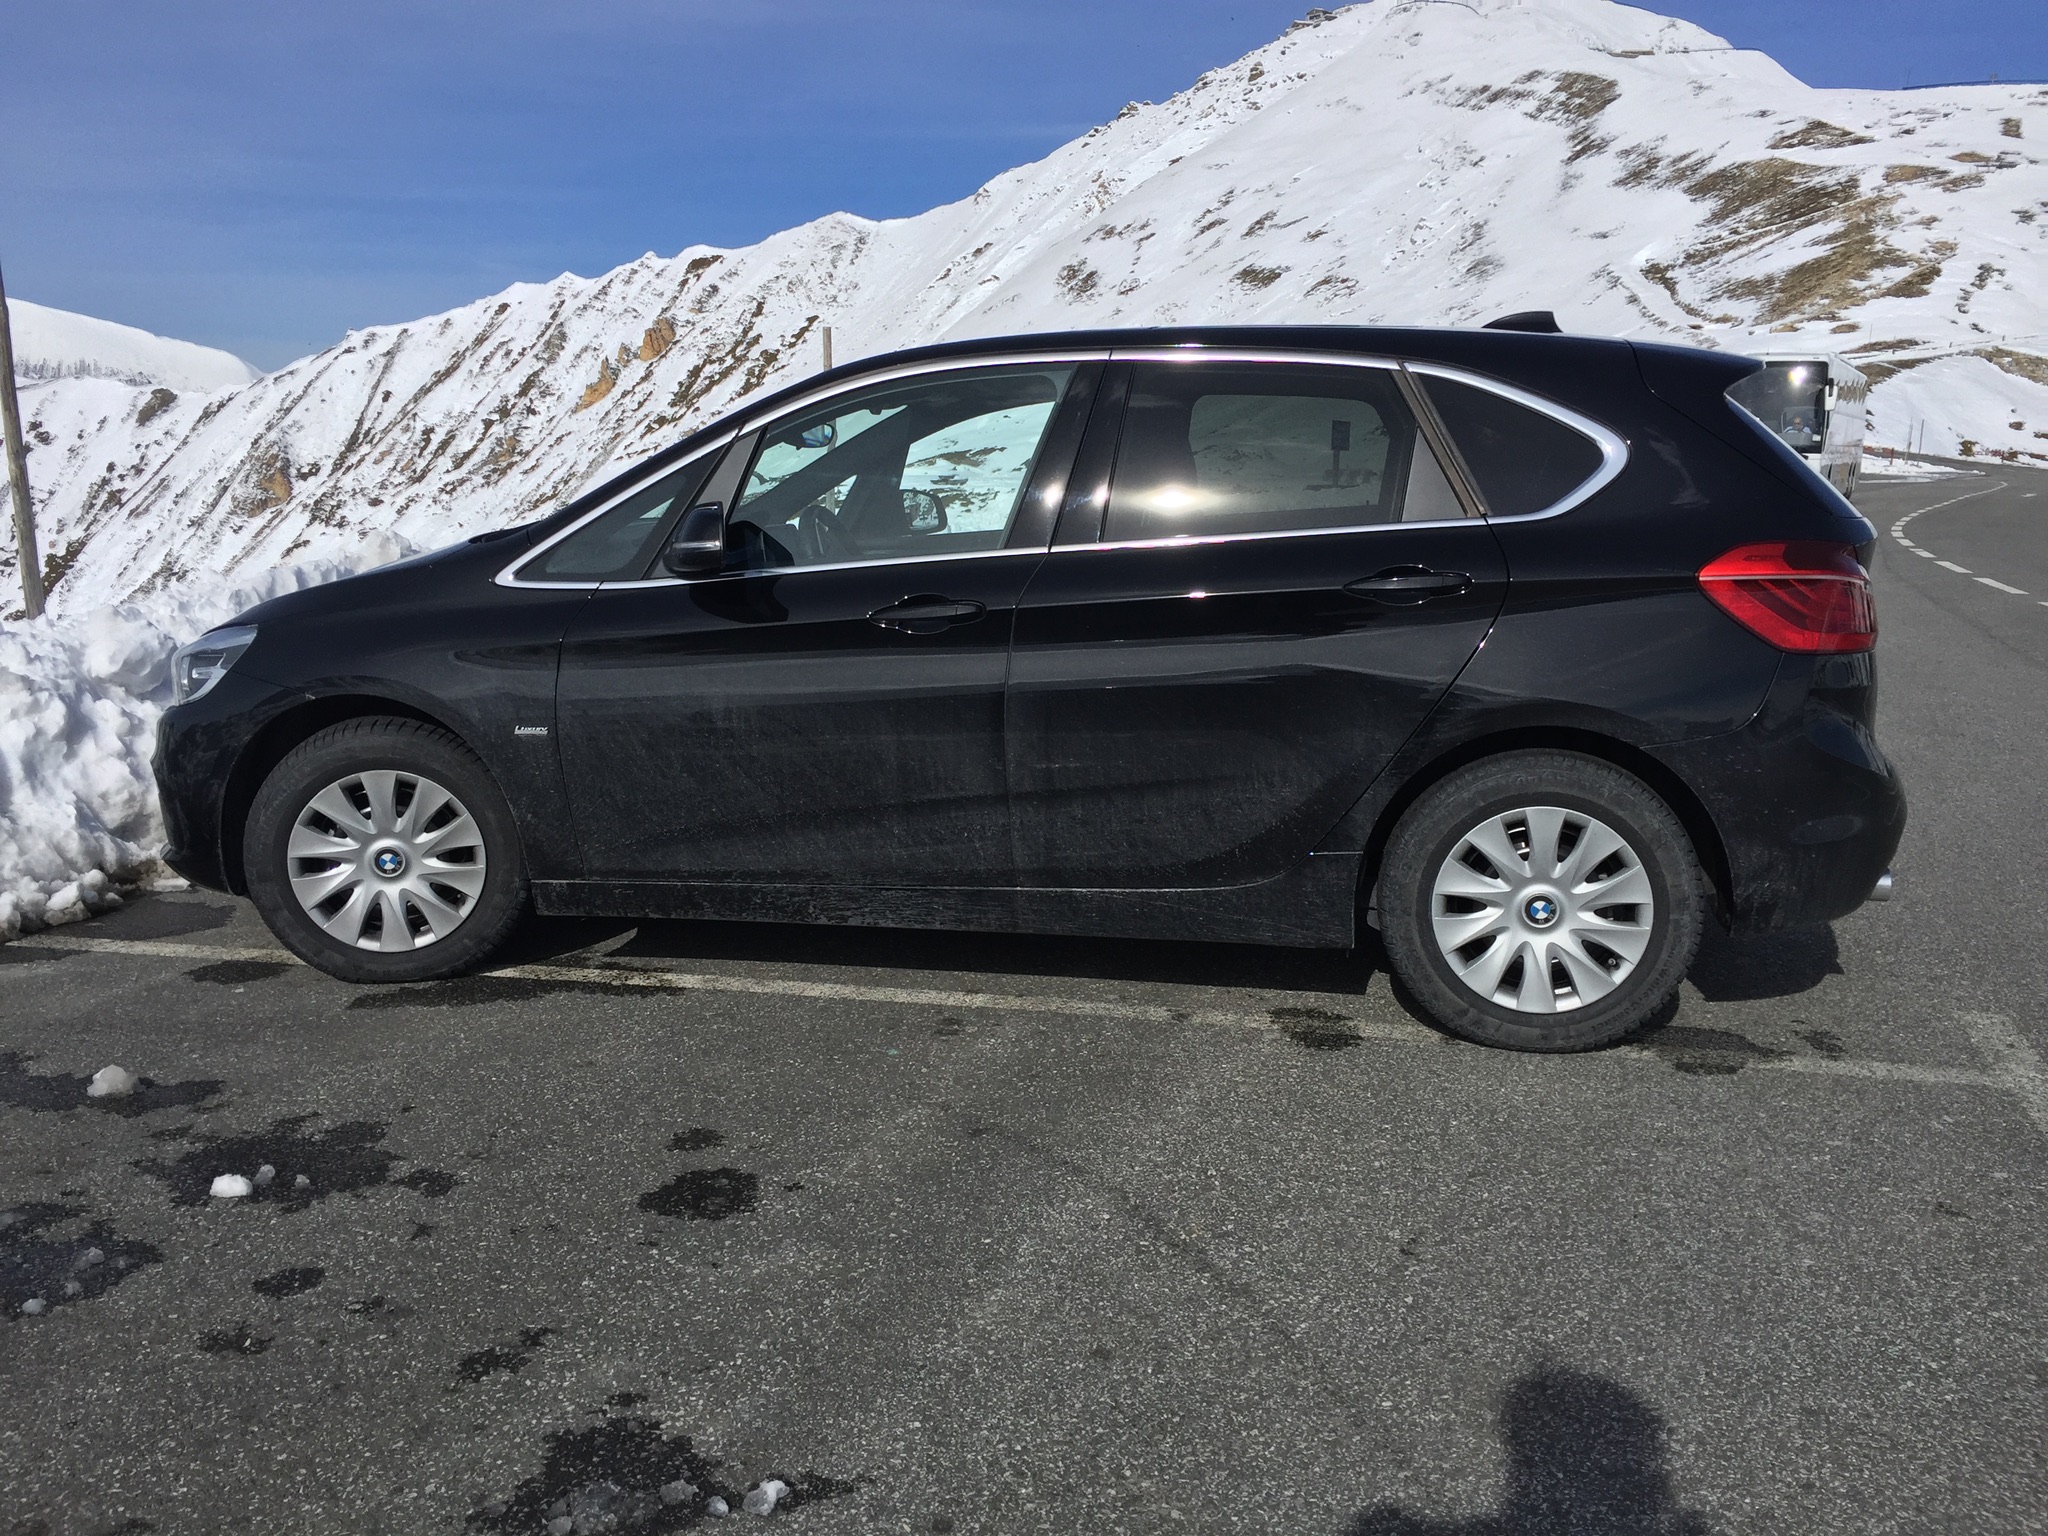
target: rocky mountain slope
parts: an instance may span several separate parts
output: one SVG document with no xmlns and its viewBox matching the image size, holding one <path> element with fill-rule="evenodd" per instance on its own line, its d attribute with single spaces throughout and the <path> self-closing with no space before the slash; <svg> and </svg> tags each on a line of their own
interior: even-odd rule
<svg viewBox="0 0 2048 1536">
<path fill-rule="evenodd" d="M 1601 0 L 1375 0 L 1337 12 L 1315 11 L 1274 42 L 1158 104 L 1145 103 L 959 202 L 904 221 L 834 215 L 743 248 L 646 257 L 601 276 L 517 286 L 448 314 L 355 332 L 328 350 L 240 387 L 210 392 L 67 377 L 23 391 L 54 620 L 0 631 L 32 674 L 0 675 L 0 791 L 17 823 L 32 774 L 5 783 L 9 720 L 80 732 L 94 708 L 120 715 L 133 793 L 50 787 L 41 804 L 68 851 L 40 832 L 0 846 L 0 888 L 37 893 L 87 866 L 134 862 L 154 832 L 141 763 L 169 637 L 226 616 L 249 594 L 531 516 L 745 397 L 818 368 L 822 327 L 832 326 L 839 360 L 939 338 L 1108 324 L 1316 321 L 1469 324 L 1515 308 L 1554 308 L 1569 329 L 1739 349 L 1846 349 L 1873 372 L 1875 439 L 1945 452 L 2048 452 L 2048 324 L 2038 279 L 2048 236 L 2048 89 L 1990 85 L 1904 92 L 1817 90 L 1690 24 Z M 0 543 L 0 594 L 15 591 L 12 544 Z"/>
</svg>

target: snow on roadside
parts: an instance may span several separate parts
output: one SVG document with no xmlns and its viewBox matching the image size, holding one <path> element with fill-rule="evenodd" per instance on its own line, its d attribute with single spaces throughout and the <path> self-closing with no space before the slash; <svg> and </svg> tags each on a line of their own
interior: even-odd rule
<svg viewBox="0 0 2048 1536">
<path fill-rule="evenodd" d="M 0 621 L 0 943 L 119 905 L 119 888 L 150 876 L 164 836 L 150 766 L 157 720 L 170 698 L 169 662 L 178 645 L 274 596 L 417 554 L 411 543 L 388 533 L 369 536 L 356 557 L 275 568 L 244 582 L 195 582 L 170 595 L 36 621 Z"/>
</svg>

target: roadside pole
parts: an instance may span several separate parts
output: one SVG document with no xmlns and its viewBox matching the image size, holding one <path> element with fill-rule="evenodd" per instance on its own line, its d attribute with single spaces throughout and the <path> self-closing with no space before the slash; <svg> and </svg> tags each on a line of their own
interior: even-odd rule
<svg viewBox="0 0 2048 1536">
<path fill-rule="evenodd" d="M 0 278 L 0 426 L 4 426 L 5 458 L 10 485 L 17 550 L 26 617 L 34 620 L 43 614 L 45 602 L 40 558 L 35 534 L 19 412 L 10 325 L 4 287 L 4 278 Z"/>
<path fill-rule="evenodd" d="M 832 329 L 829 325 L 822 328 L 822 353 L 823 371 L 829 372 L 833 366 L 833 352 Z"/>
</svg>

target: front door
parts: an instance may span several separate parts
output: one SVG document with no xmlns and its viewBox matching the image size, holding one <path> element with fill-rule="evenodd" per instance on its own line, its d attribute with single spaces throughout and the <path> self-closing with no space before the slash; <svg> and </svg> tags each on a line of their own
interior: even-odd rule
<svg viewBox="0 0 2048 1536">
<path fill-rule="evenodd" d="M 1267 880 L 1304 857 L 1357 799 L 1440 698 L 1483 640 L 1505 596 L 1506 566 L 1492 531 L 1459 504 L 1391 368 L 1267 362 L 1135 362 L 1100 538 L 1058 544 L 1036 573 L 1019 606 L 1007 706 L 1010 774 L 1019 876 L 1025 885 L 1106 888 L 1216 887 Z"/>
<path fill-rule="evenodd" d="M 855 390 L 769 425 L 713 478 L 729 486 L 728 570 L 710 578 L 609 583 L 586 604 L 564 641 L 556 717 L 587 878 L 624 880 L 903 885 L 1008 883 L 1010 860 L 1002 737 L 1004 679 L 1017 599 L 1044 553 L 1043 523 L 1029 536 L 1018 516 L 1048 466 L 1040 450 L 1075 370 L 1067 365 L 962 368 Z"/>
</svg>

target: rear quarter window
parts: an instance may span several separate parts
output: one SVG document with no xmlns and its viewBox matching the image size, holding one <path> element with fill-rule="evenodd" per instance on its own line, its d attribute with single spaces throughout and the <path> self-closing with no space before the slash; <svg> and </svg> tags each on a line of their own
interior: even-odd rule
<svg viewBox="0 0 2048 1536">
<path fill-rule="evenodd" d="M 1517 516 L 1540 512 L 1566 499 L 1600 470 L 1605 458 L 1598 443 L 1553 417 L 1485 389 L 1432 374 L 1417 375 L 1466 464 L 1492 516 Z"/>
</svg>

